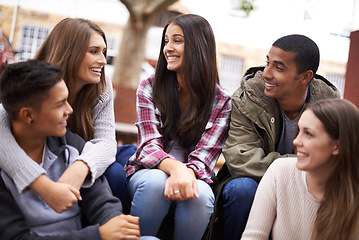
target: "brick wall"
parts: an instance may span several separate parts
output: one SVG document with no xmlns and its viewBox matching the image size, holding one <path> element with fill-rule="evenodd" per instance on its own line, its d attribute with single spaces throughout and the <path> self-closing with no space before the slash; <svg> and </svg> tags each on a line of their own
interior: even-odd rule
<svg viewBox="0 0 359 240">
<path fill-rule="evenodd" d="M 114 85 L 115 100 L 114 101 L 115 118 L 116 122 L 128 123 L 132 124 L 135 123 L 136 117 L 136 90 L 123 87 L 123 86 Z"/>
<path fill-rule="evenodd" d="M 345 87 L 344 98 L 350 101 L 356 105 L 359 109 L 359 31 L 356 31 L 351 33 L 350 38 L 350 44 L 349 55 L 347 65 L 346 78 Z"/>
<path fill-rule="evenodd" d="M 136 120 L 136 89 L 130 89 L 122 86 L 114 85 L 114 92 L 115 96 L 114 103 L 115 119 L 116 123 L 122 123 L 122 127 L 120 129 L 116 129 L 116 134 L 117 140 L 119 144 L 135 144 L 137 139 L 137 131 L 133 131 L 133 128 L 129 126 L 134 124 Z"/>
</svg>

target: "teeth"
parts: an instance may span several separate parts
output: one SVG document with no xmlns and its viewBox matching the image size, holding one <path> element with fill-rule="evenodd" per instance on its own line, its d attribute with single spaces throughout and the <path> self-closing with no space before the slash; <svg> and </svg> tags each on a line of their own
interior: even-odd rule
<svg viewBox="0 0 359 240">
<path fill-rule="evenodd" d="M 297 156 L 300 157 L 305 157 L 306 155 L 306 154 L 299 152 L 297 152 Z"/>
<path fill-rule="evenodd" d="M 265 82 L 265 85 L 269 87 L 274 87 L 276 85 Z"/>
<path fill-rule="evenodd" d="M 100 73 L 101 72 L 101 68 L 91 68 L 91 71 L 98 72 Z"/>
<path fill-rule="evenodd" d="M 168 57 L 168 60 L 172 60 L 176 59 L 176 57 Z"/>
</svg>

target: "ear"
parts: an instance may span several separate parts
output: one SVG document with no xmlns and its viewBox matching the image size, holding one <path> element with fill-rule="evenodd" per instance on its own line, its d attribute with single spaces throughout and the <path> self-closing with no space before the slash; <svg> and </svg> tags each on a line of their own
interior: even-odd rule
<svg viewBox="0 0 359 240">
<path fill-rule="evenodd" d="M 31 108 L 27 107 L 23 107 L 22 109 L 21 107 L 19 114 L 19 118 L 30 125 L 31 125 L 31 122 L 34 118 L 34 110 Z"/>
<path fill-rule="evenodd" d="M 338 155 L 339 153 L 339 140 L 336 140 L 333 144 L 333 148 L 332 155 Z"/>
<path fill-rule="evenodd" d="M 312 78 L 313 78 L 314 74 L 312 70 L 308 70 L 302 73 L 302 79 L 304 84 L 308 85 Z"/>
</svg>

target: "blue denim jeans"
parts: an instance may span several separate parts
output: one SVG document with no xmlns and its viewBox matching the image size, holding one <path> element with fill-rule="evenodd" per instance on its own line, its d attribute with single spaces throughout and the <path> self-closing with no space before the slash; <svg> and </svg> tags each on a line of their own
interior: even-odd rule
<svg viewBox="0 0 359 240">
<path fill-rule="evenodd" d="M 171 204 L 175 204 L 174 217 L 175 226 L 174 229 L 174 240 L 200 240 L 206 229 L 214 207 L 214 195 L 210 186 L 202 180 L 198 180 L 198 185 L 199 199 L 172 202 L 164 196 L 165 183 L 168 176 L 166 173 L 158 169 L 143 169 L 138 171 L 129 179 L 128 186 L 129 193 L 132 199 L 131 206 L 131 215 L 140 217 L 140 223 L 141 235 L 155 236 L 157 233 L 163 220 L 169 211 Z"/>
<path fill-rule="evenodd" d="M 223 217 L 224 221 L 224 240 L 239 240 L 241 237 L 246 225 L 248 217 L 254 198 L 258 185 L 255 181 L 249 178 L 236 178 L 229 181 L 225 186 L 222 193 L 224 201 L 224 207 L 223 205 L 224 213 Z"/>
<path fill-rule="evenodd" d="M 127 182 L 126 173 L 124 169 L 124 167 L 127 163 L 130 157 L 136 152 L 137 148 L 136 146 L 132 145 L 125 145 L 117 147 L 116 160 L 113 164 L 108 167 L 104 174 L 108 181 L 113 194 L 115 196 L 120 199 L 122 203 L 124 203 L 127 189 Z"/>
</svg>

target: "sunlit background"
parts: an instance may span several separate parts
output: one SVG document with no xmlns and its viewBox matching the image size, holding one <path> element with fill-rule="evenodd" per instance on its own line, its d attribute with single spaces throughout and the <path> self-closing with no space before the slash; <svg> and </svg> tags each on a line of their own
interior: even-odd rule
<svg viewBox="0 0 359 240">
<path fill-rule="evenodd" d="M 273 42 L 280 37 L 288 34 L 297 33 L 306 35 L 314 40 L 318 44 L 321 54 L 321 62 L 318 72 L 338 87 L 343 96 L 345 83 L 346 66 L 348 59 L 351 32 L 359 30 L 359 3 L 355 0 L 224 0 L 179 0 L 168 8 L 168 12 L 187 13 L 199 14 L 207 19 L 213 28 L 217 40 L 218 63 L 221 85 L 232 93 L 238 88 L 244 71 L 250 67 L 264 64 L 267 52 Z M 22 61 L 33 57 L 43 41 L 56 23 L 66 17 L 81 17 L 90 19 L 99 24 L 106 34 L 108 42 L 108 63 L 106 67 L 106 75 L 113 80 L 116 94 L 115 107 L 117 130 L 132 137 L 137 133 L 133 125 L 135 118 L 135 91 L 139 81 L 154 73 L 155 64 L 159 53 L 160 39 L 163 27 L 156 25 L 150 28 L 144 50 L 145 58 L 138 78 L 130 83 L 117 83 L 114 74 L 115 68 L 114 59 L 121 54 L 119 47 L 129 15 L 128 11 L 120 0 L 0 0 L 0 27 L 9 39 L 13 47 L 17 51 L 16 60 Z M 252 11 L 247 12 L 240 8 L 245 6 Z"/>
</svg>

